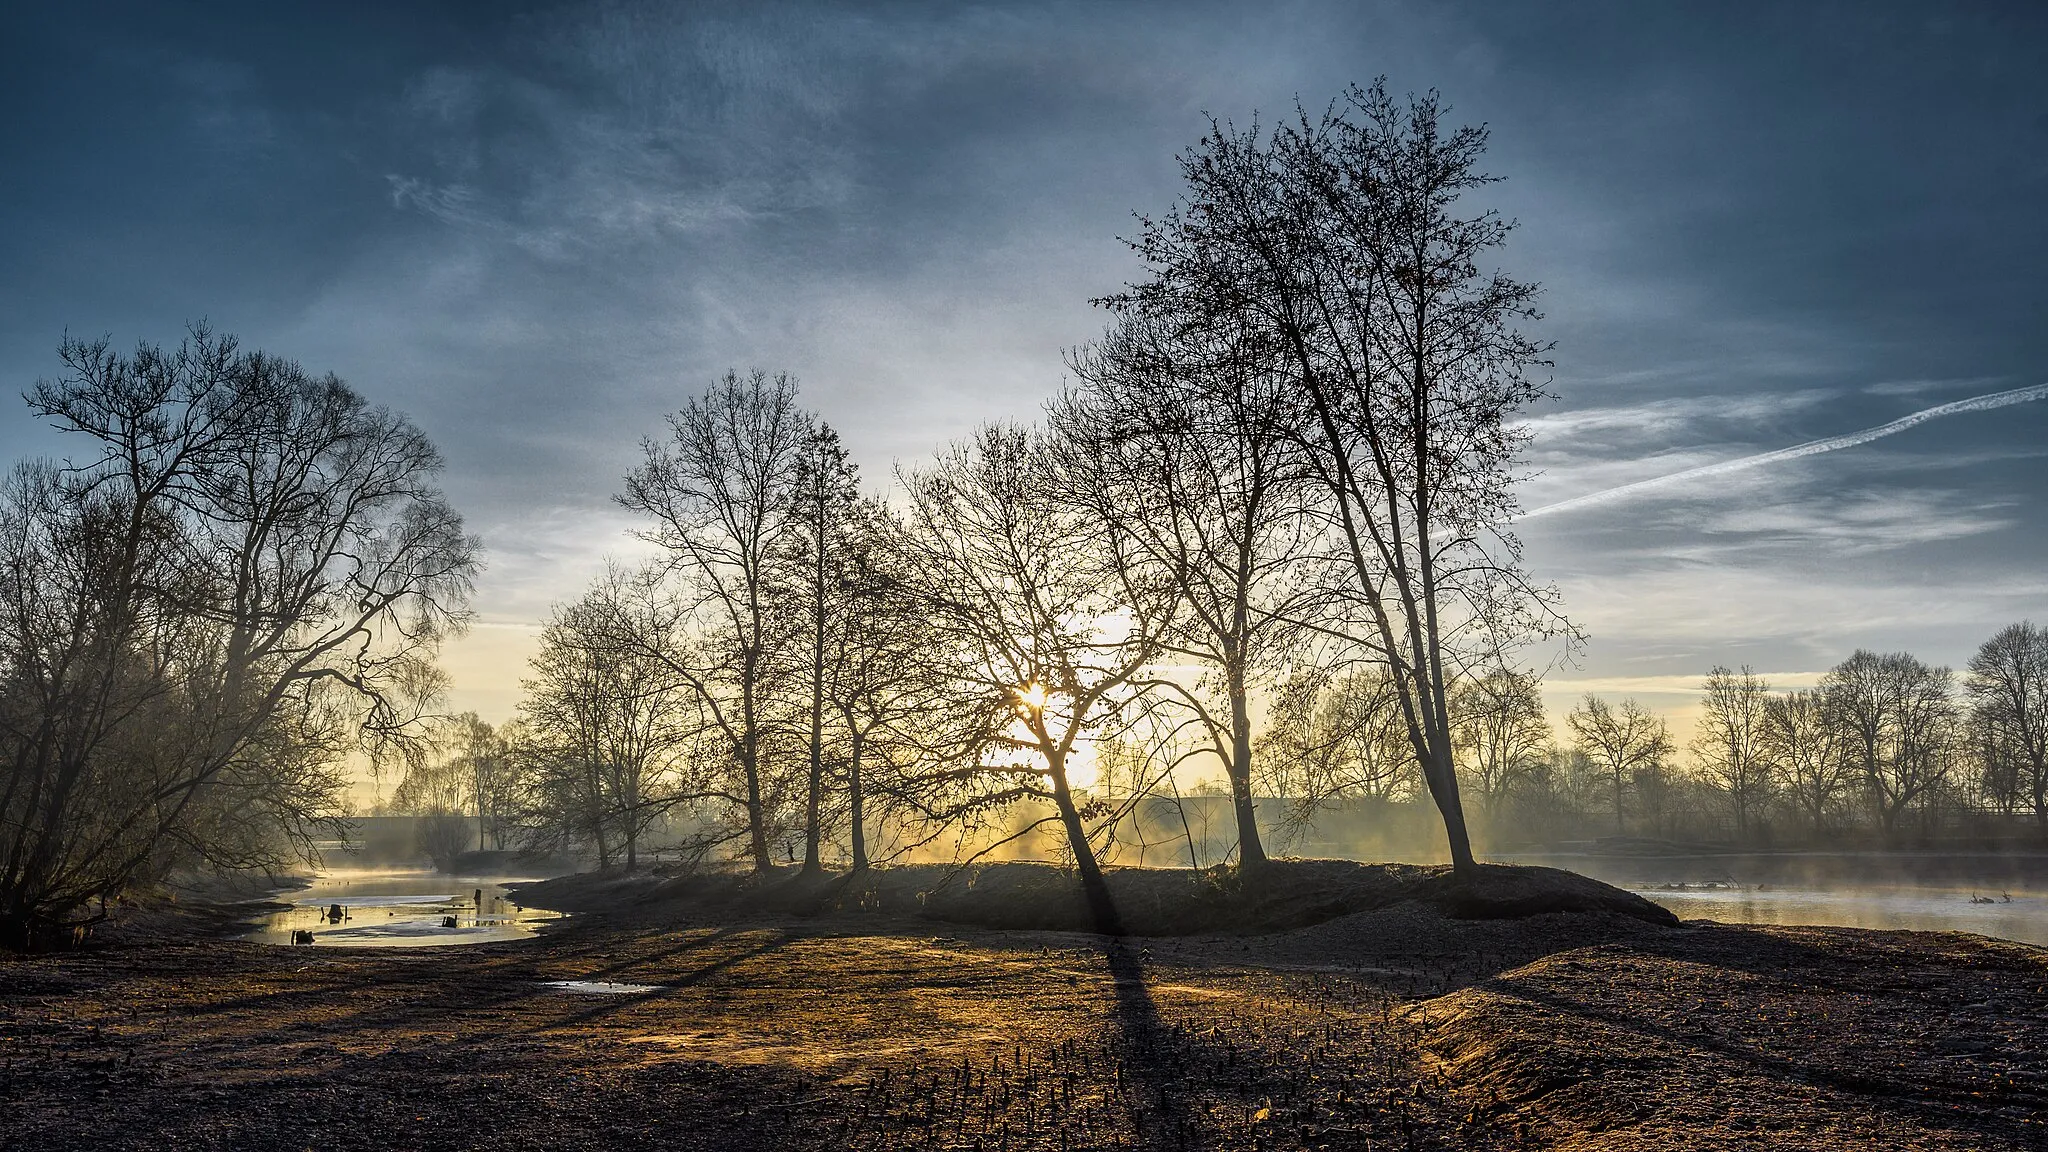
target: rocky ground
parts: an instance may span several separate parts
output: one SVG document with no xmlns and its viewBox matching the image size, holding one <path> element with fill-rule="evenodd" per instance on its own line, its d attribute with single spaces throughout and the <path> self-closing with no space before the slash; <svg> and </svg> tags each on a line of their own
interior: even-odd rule
<svg viewBox="0 0 2048 1152">
<path fill-rule="evenodd" d="M 165 932 L 63 955 L 0 959 L 0 1148 L 549 1148 L 1360 1149 L 2041 1148 L 2048 1143 L 2048 951 L 1961 935 L 1661 925 L 1611 909 L 1472 921 L 1428 894 L 1266 935 L 1107 939 L 1079 933 L 970 927 L 841 908 L 764 912 L 729 903 L 652 897 L 659 879 L 558 882 L 551 899 L 580 914 L 536 941 L 435 950 L 290 949 Z M 603 992 L 550 989 L 556 979 L 641 985 Z"/>
</svg>

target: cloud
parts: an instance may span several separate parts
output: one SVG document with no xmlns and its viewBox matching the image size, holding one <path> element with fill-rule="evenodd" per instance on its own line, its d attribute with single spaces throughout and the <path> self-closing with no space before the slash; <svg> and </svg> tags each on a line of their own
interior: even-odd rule
<svg viewBox="0 0 2048 1152">
<path fill-rule="evenodd" d="M 2048 399 L 2048 383 L 1969 398 L 1931 407 L 1878 426 L 1780 449 L 1677 471 L 1545 505 L 1523 512 L 1518 521 L 1610 504 L 1657 490 L 1682 489 L 1690 484 L 1736 472 L 1856 446 L 1911 429 L 1923 423 L 1949 415 L 1990 410 Z"/>
<path fill-rule="evenodd" d="M 1841 395 L 1835 388 L 1809 388 L 1778 392 L 1762 392 L 1738 396 L 1677 396 L 1631 405 L 1587 408 L 1535 416 L 1514 423 L 1513 427 L 1533 435 L 1537 452 L 1559 451 L 1559 442 L 1592 436 L 1610 436 L 1618 433 L 1638 437 L 1660 436 L 1683 430 L 1697 430 L 1703 422 L 1719 422 L 1751 425 L 1817 407 Z"/>
<path fill-rule="evenodd" d="M 1699 695 L 1703 690 L 1705 670 L 1695 674 L 1665 675 L 1567 677 L 1546 678 L 1542 686 L 1546 694 L 1629 696 Z M 1775 691 L 1809 689 L 1817 685 L 1824 672 L 1800 671 L 1778 672 L 1766 671 L 1757 673 Z"/>
</svg>

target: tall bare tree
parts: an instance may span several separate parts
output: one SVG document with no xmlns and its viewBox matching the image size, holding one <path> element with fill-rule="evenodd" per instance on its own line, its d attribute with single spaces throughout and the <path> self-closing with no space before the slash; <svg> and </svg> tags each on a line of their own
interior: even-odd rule
<svg viewBox="0 0 2048 1152">
<path fill-rule="evenodd" d="M 1242 865 L 1255 866 L 1266 860 L 1253 804 L 1253 696 L 1277 667 L 1296 618 L 1309 614 L 1317 585 L 1307 575 L 1321 535 L 1311 512 L 1311 478 L 1289 433 L 1299 423 L 1298 396 L 1251 335 L 1134 310 L 1127 312 L 1100 343 L 1070 358 L 1082 386 L 1066 391 L 1050 408 L 1050 425 L 1075 497 L 1102 526 L 1111 562 L 1141 570 L 1134 578 L 1172 588 L 1171 619 L 1161 633 L 1167 655 L 1209 669 L 1200 684 L 1166 677 L 1156 681 L 1196 717 L 1229 782 Z"/>
<path fill-rule="evenodd" d="M 749 852 L 758 870 L 770 867 L 769 835 L 770 807 L 763 780 L 763 757 L 771 731 L 770 686 L 777 669 L 774 658 L 787 622 L 777 614 L 779 571 L 799 512 L 794 490 L 815 423 L 798 405 L 795 378 L 756 371 L 744 378 L 733 371 L 668 419 L 668 437 L 643 442 L 643 461 L 627 478 L 620 504 L 653 520 L 641 537 L 663 548 L 681 619 L 691 634 L 689 645 L 660 654 L 700 695 L 709 715 L 728 740 L 743 780 Z"/>
<path fill-rule="evenodd" d="M 1134 245 L 1153 275 L 1118 303 L 1259 330 L 1286 362 L 1308 417 L 1299 435 L 1322 487 L 1362 629 L 1357 636 L 1390 669 L 1403 722 L 1446 829 L 1450 855 L 1461 874 L 1475 866 L 1455 772 L 1448 692 L 1459 675 L 1488 663 L 1517 638 L 1557 626 L 1552 593 L 1527 579 L 1513 533 L 1512 463 L 1525 438 L 1508 419 L 1544 392 L 1529 376 L 1546 349 L 1516 327 L 1534 317 L 1535 286 L 1480 269 L 1513 227 L 1492 212 L 1459 213 L 1461 196 L 1492 181 L 1476 167 L 1487 137 L 1483 128 L 1447 128 L 1435 93 L 1398 103 L 1377 85 L 1352 90 L 1317 121 L 1305 114 L 1268 134 L 1218 127 L 1181 161 L 1187 189 L 1172 213 L 1147 225 Z"/>
<path fill-rule="evenodd" d="M 1832 715 L 1828 695 L 1818 690 L 1801 690 L 1774 696 L 1766 704 L 1762 747 L 1814 834 L 1827 831 L 1829 814 L 1848 787 L 1852 767 L 1847 755 L 1847 735 L 1842 724 Z"/>
<path fill-rule="evenodd" d="M 1121 587 L 1105 578 L 1087 522 L 1045 487 L 1062 483 L 1053 458 L 1033 433 L 1016 426 L 988 425 L 926 469 L 900 474 L 905 496 L 902 579 L 925 615 L 929 632 L 926 657 L 943 663 L 944 712 L 956 726 L 950 780 L 986 786 L 978 801 L 1041 798 L 1051 802 L 1090 904 L 1105 930 L 1117 923 L 1091 839 L 1087 807 L 1070 773 L 1078 747 L 1116 721 L 1119 706 L 1159 652 L 1157 637 L 1146 629 L 1161 613 L 1119 603 Z"/>
<path fill-rule="evenodd" d="M 1909 653 L 1878 654 L 1860 649 L 1824 675 L 1821 686 L 1832 715 L 1845 731 L 1849 756 L 1860 773 L 1884 834 L 1895 835 L 1901 814 L 1946 778 L 1957 746 L 1956 712 L 1950 669 L 1929 666 Z"/>
<path fill-rule="evenodd" d="M 124 357 L 102 342 L 65 341 L 66 375 L 29 393 L 30 409 L 89 449 L 68 467 L 31 466 L 18 473 L 1 509 L 0 738 L 9 772 L 0 790 L 0 943 L 26 947 L 61 939 L 98 919 L 105 900 L 181 861 L 245 865 L 276 860 L 276 843 L 333 805 L 340 780 L 327 768 L 352 737 L 403 739 L 419 734 L 421 711 L 440 683 L 430 664 L 441 637 L 462 624 L 479 547 L 432 482 L 442 463 L 430 441 L 405 418 L 372 406 L 335 376 L 315 377 L 290 361 L 250 352 L 200 326 L 174 351 L 146 345 Z"/>
<path fill-rule="evenodd" d="M 1626 833 L 1625 796 L 1639 776 L 1655 777 L 1662 773 L 1673 747 L 1665 719 L 1642 708 L 1633 698 L 1625 698 L 1617 709 L 1596 695 L 1588 694 L 1566 717 L 1578 747 L 1605 776 L 1610 786 L 1616 834 Z"/>
<path fill-rule="evenodd" d="M 1703 689 L 1702 710 L 1691 747 L 1700 769 L 1728 795 L 1735 817 L 1738 840 L 1748 840 L 1752 818 L 1767 804 L 1776 784 L 1775 764 L 1769 753 L 1767 705 L 1770 699 L 1769 684 L 1746 665 L 1738 673 L 1719 665 L 1710 670 Z"/>
<path fill-rule="evenodd" d="M 848 834 L 852 869 L 857 872 L 870 866 L 868 827 L 872 804 L 870 779 L 876 765 L 905 768 L 922 759 L 919 718 L 940 697 L 932 678 L 943 669 L 921 655 L 928 640 L 923 613 L 901 570 L 903 526 L 885 506 L 863 500 L 848 518 L 844 562 L 838 571 L 843 610 L 837 613 L 825 653 L 826 691 L 844 740 L 842 760 L 846 783 Z"/>
<path fill-rule="evenodd" d="M 2048 834 L 2048 629 L 2038 628 L 2027 620 L 2006 627 L 1982 644 L 1971 662 L 1966 684 L 1978 722 L 1994 742 L 2014 760 L 2042 833 Z"/>
<path fill-rule="evenodd" d="M 813 425 L 802 447 L 791 487 L 792 512 L 786 565 L 788 590 L 800 613 L 804 657 L 799 678 L 806 690 L 806 753 L 803 872 L 820 872 L 826 780 L 826 712 L 833 670 L 827 652 L 834 639 L 855 625 L 845 617 L 862 606 L 852 594 L 852 514 L 859 500 L 857 471 L 833 429 L 820 422 Z"/>
</svg>

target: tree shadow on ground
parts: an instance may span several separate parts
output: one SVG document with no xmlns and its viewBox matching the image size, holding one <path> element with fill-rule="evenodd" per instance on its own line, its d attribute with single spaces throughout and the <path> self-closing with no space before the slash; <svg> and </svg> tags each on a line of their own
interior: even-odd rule
<svg viewBox="0 0 2048 1152">
<path fill-rule="evenodd" d="M 1137 1091 L 1129 1106 L 1130 1121 L 1141 1148 L 1163 1150 L 1184 1148 L 1198 1138 L 1186 1103 L 1186 1059 L 1180 1049 L 1179 1035 L 1166 1027 L 1150 992 L 1139 948 L 1127 937 L 1112 937 L 1105 939 L 1105 956 L 1112 983 L 1112 1018 L 1119 1037 L 1119 1054 Z"/>
</svg>

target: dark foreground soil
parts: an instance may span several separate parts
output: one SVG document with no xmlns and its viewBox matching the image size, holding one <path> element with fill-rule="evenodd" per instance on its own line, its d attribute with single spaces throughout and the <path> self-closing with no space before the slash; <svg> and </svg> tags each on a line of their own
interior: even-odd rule
<svg viewBox="0 0 2048 1152">
<path fill-rule="evenodd" d="M 2048 951 L 1963 935 L 1663 925 L 1610 909 L 1473 920 L 1469 896 L 1416 896 L 1268 935 L 1183 935 L 1113 940 L 1078 933 L 960 926 L 844 906 L 770 912 L 680 895 L 673 882 L 644 877 L 558 882 L 551 899 L 582 913 L 536 941 L 439 950 L 297 949 L 168 934 L 57 956 L 0 959 L 0 1148 L 1365 1149 L 2048 1148 Z M 543 981 L 575 979 L 647 984 L 623 995 L 551 991 Z"/>
</svg>

